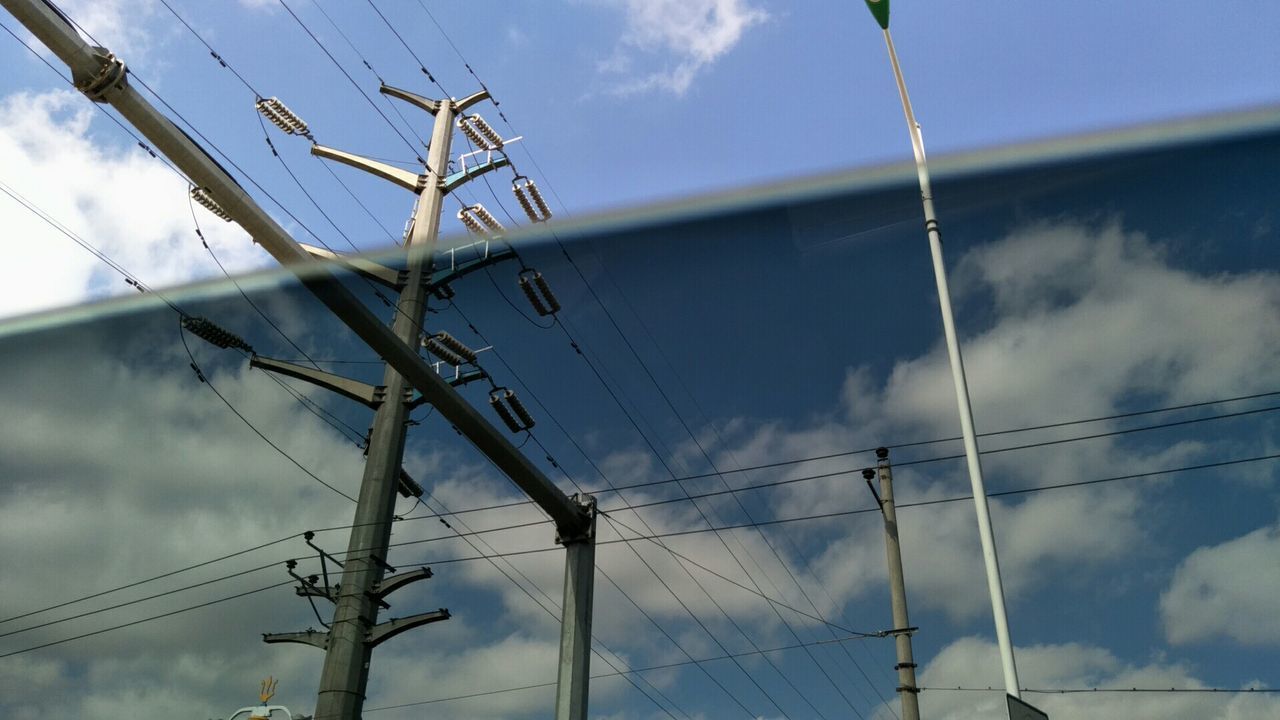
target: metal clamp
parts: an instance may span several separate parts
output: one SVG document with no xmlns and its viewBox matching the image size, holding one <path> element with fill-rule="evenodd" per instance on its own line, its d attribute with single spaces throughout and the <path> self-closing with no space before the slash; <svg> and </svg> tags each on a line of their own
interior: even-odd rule
<svg viewBox="0 0 1280 720">
<path fill-rule="evenodd" d="M 98 72 L 92 76 L 82 75 L 73 78 L 75 87 L 87 96 L 90 100 L 100 103 L 106 103 L 105 96 L 108 91 L 123 87 L 127 73 L 126 64 L 105 48 L 99 47 L 93 47 L 94 55 L 101 63 Z"/>
</svg>

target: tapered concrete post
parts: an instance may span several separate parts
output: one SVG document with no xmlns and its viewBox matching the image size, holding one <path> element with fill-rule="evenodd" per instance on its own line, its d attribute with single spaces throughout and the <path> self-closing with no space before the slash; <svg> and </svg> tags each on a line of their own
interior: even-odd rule
<svg viewBox="0 0 1280 720">
<path fill-rule="evenodd" d="M 378 607 L 371 592 L 383 577 L 407 428 L 409 384 L 395 368 L 388 365 L 384 371 L 385 400 L 375 414 L 353 527 L 320 682 L 315 716 L 337 720 L 358 720 L 366 693 L 373 645 L 368 638 L 377 621 Z M 439 174 L 448 164 L 454 116 L 451 102 L 445 100 L 436 113 L 426 176 L 407 243 L 410 255 L 409 278 L 398 302 L 393 329 L 399 340 L 416 347 L 425 310 L 426 292 L 425 283 L 439 229 L 439 217 L 444 197 Z"/>
<path fill-rule="evenodd" d="M 555 715 L 556 720 L 587 720 L 589 669 L 590 662 L 595 560 L 596 501 L 592 496 L 576 495 L 574 499 L 591 519 L 586 531 L 572 538 L 558 537 L 559 542 L 564 545 L 566 554 L 559 663 Z"/>
<path fill-rule="evenodd" d="M 916 680 L 905 586 L 892 482 L 892 473 L 886 448 L 879 448 L 876 452 L 878 460 L 878 470 L 864 469 L 864 478 L 869 482 L 878 475 L 880 491 L 879 498 L 885 529 L 885 540 L 891 598 L 891 606 L 898 663 L 895 667 L 898 673 L 899 683 L 897 690 L 900 696 L 902 711 L 902 720 L 919 720 L 918 691 Z"/>
</svg>

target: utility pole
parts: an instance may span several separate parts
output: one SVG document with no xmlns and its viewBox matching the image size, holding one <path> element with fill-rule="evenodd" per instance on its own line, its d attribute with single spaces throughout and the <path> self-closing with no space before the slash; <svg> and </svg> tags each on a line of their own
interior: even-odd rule
<svg viewBox="0 0 1280 720">
<path fill-rule="evenodd" d="M 1020 698 L 1020 689 L 1013 646 L 1009 630 L 1003 586 L 985 486 L 965 370 L 952 308 L 939 224 L 936 216 L 921 129 L 915 117 L 889 28 L 890 0 L 864 0 L 882 31 L 912 144 L 925 222 L 924 228 L 928 237 L 942 322 L 952 376 L 985 568 L 996 636 L 1000 654 L 1006 692 L 1015 698 Z"/>
<path fill-rule="evenodd" d="M 894 627 L 890 632 L 895 636 L 899 684 L 897 688 L 902 706 L 902 720 L 920 720 L 917 689 L 911 639 L 914 628 L 909 626 L 907 601 L 892 483 L 892 472 L 888 458 L 889 450 L 883 447 L 876 450 L 878 461 L 877 470 L 865 469 L 863 475 L 873 495 L 877 497 L 884 523 L 886 550 L 890 587 L 892 616 Z M 878 473 L 880 489 L 878 495 L 871 481 Z"/>
<path fill-rule="evenodd" d="M 375 624 L 379 608 L 372 594 L 383 578 L 406 436 L 411 387 L 396 369 L 387 364 L 383 373 L 384 399 L 375 412 L 361 485 L 322 673 L 315 712 L 318 717 L 355 720 L 360 717 L 367 686 L 373 645 L 367 637 Z M 398 301 L 392 329 L 398 339 L 411 346 L 417 345 L 426 307 L 426 283 L 438 235 L 444 193 L 439 173 L 448 165 L 455 107 L 449 99 L 438 103 L 423 185 L 406 244 L 409 256 L 408 277 Z"/>
</svg>

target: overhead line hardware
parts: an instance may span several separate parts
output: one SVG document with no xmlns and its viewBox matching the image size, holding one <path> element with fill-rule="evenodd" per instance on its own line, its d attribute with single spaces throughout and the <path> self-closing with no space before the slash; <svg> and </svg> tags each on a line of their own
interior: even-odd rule
<svg viewBox="0 0 1280 720">
<path fill-rule="evenodd" d="M 268 120 L 287 134 L 302 136 L 314 141 L 306 123 L 302 120 L 276 97 L 260 98 L 256 103 L 257 110 Z"/>
<path fill-rule="evenodd" d="M 530 430 L 536 423 L 526 408 L 513 391 L 504 387 L 498 387 L 491 391 L 489 401 L 494 410 L 513 433 L 517 433 Z"/>
<path fill-rule="evenodd" d="M 551 210 L 534 182 L 525 176 L 519 175 L 513 178 L 512 190 L 514 195 L 531 222 L 537 223 L 549 220 L 552 215 Z"/>
<path fill-rule="evenodd" d="M 501 149 L 505 143 L 502 137 L 478 114 L 460 115 L 456 121 L 457 126 L 470 141 L 482 149 L 488 151 Z"/>
<path fill-rule="evenodd" d="M 560 311 L 561 306 L 541 273 L 527 268 L 519 277 L 519 286 L 536 312 L 541 316 L 553 315 Z"/>
<path fill-rule="evenodd" d="M 490 211 L 480 204 L 476 204 L 462 208 L 458 211 L 457 216 L 467 230 L 475 234 L 485 236 L 495 233 L 505 233 L 505 228 Z"/>
<path fill-rule="evenodd" d="M 227 222 L 231 222 L 233 218 L 218 202 L 213 199 L 209 189 L 201 187 L 192 187 L 189 193 L 191 198 L 196 202 L 208 210 L 217 217 Z"/>
<path fill-rule="evenodd" d="M 474 364 L 477 360 L 477 353 L 447 332 L 442 331 L 423 339 L 423 346 L 430 352 L 437 357 L 456 366 L 469 363 Z"/>
<path fill-rule="evenodd" d="M 181 323 L 183 328 L 194 335 L 221 349 L 234 348 L 243 350 L 249 353 L 254 353 L 253 348 L 244 340 L 238 336 L 220 327 L 206 318 L 194 316 L 182 316 Z"/>
</svg>

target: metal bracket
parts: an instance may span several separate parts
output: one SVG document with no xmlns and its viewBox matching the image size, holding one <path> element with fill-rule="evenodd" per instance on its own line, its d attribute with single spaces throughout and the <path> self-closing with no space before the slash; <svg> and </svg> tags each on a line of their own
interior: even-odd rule
<svg viewBox="0 0 1280 720">
<path fill-rule="evenodd" d="M 509 248 L 490 252 L 487 239 L 476 243 L 447 250 L 450 260 L 448 268 L 443 268 L 433 273 L 430 280 L 427 284 L 427 288 L 433 292 L 439 287 L 448 285 L 464 276 L 500 262 L 511 259 L 516 257 L 515 251 Z M 457 256 L 458 252 L 482 243 L 485 246 L 479 257 L 470 260 L 458 261 Z"/>
<path fill-rule="evenodd" d="M 369 629 L 366 636 L 366 641 L 371 647 L 375 647 L 385 641 L 405 631 L 424 625 L 449 619 L 451 615 L 447 609 L 442 608 L 436 611 L 418 614 L 404 618 L 396 618 L 376 625 Z"/>
<path fill-rule="evenodd" d="M 880 637 L 894 637 L 898 635 L 912 635 L 920 629 L 918 627 L 912 626 L 913 627 L 891 629 L 879 631 L 876 635 Z"/>
<path fill-rule="evenodd" d="M 486 371 L 479 369 L 464 372 L 458 371 L 455 367 L 455 377 L 447 382 L 453 387 L 462 386 L 476 381 L 485 379 L 489 377 Z M 415 394 L 407 403 L 408 409 L 413 410 L 428 402 L 426 396 L 419 394 Z M 438 374 L 443 363 L 443 361 L 433 364 Z"/>
<path fill-rule="evenodd" d="M 308 629 L 308 631 L 287 633 L 263 633 L 263 641 L 268 644 L 279 643 L 294 643 L 310 645 L 322 650 L 328 650 L 329 633 Z"/>
<path fill-rule="evenodd" d="M 379 599 L 384 598 L 393 592 L 405 586 L 418 581 L 431 578 L 433 574 L 431 568 L 423 567 L 418 569 L 390 577 L 377 584 L 371 592 L 372 596 Z"/>
<path fill-rule="evenodd" d="M 299 586 L 295 587 L 295 592 L 298 597 L 317 597 L 325 599 L 335 604 L 337 603 L 336 591 L 334 592 L 320 588 L 308 579 L 308 581 Z"/>
<path fill-rule="evenodd" d="M 424 493 L 424 489 L 401 467 L 398 480 L 397 491 L 403 497 L 421 497 Z"/>
<path fill-rule="evenodd" d="M 360 257 L 349 257 L 322 248 L 300 243 L 300 247 L 315 258 L 333 261 L 354 272 L 373 281 L 377 282 L 397 291 L 402 290 L 406 283 L 405 273 L 391 269 L 382 265 Z"/>
<path fill-rule="evenodd" d="M 570 501 L 577 505 L 585 521 L 579 531 L 570 535 L 565 533 L 561 528 L 557 527 L 555 542 L 561 545 L 566 545 L 587 542 L 594 537 L 596 530 L 596 521 L 598 513 L 596 500 L 593 496 L 584 494 L 576 494 L 570 497 Z"/>
<path fill-rule="evenodd" d="M 426 186 L 427 176 L 415 173 L 380 162 L 320 145 L 312 145 L 311 154 L 324 158 L 336 161 L 367 172 L 383 179 L 390 181 L 415 193 L 420 191 Z"/>
<path fill-rule="evenodd" d="M 250 361 L 250 367 L 257 368 L 302 380 L 326 389 L 375 409 L 379 407 L 385 399 L 385 387 L 371 385 L 315 369 L 287 362 L 254 355 Z"/>
<path fill-rule="evenodd" d="M 434 115 L 441 109 L 445 101 L 429 99 L 411 92 L 383 84 L 378 90 L 383 94 L 406 101 Z M 456 111 L 461 112 L 482 101 L 489 99 L 490 95 L 487 89 L 483 89 L 461 100 L 448 99 Z"/>
<path fill-rule="evenodd" d="M 441 179 L 440 186 L 443 192 L 447 193 L 473 179 L 496 169 L 510 165 L 510 160 L 505 156 L 500 156 L 485 163 L 461 170 Z"/>
<path fill-rule="evenodd" d="M 105 95 L 110 91 L 123 88 L 126 83 L 127 71 L 125 63 L 105 48 L 94 46 L 92 50 L 95 58 L 100 64 L 97 72 L 93 75 L 77 73 L 73 72 L 73 85 L 95 103 L 106 103 Z"/>
</svg>

